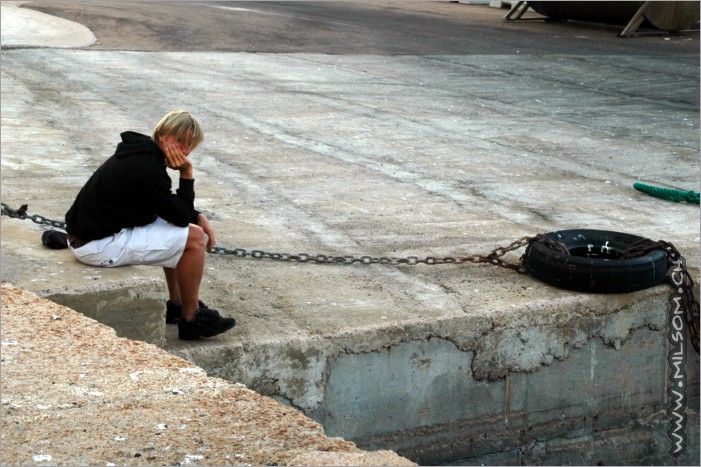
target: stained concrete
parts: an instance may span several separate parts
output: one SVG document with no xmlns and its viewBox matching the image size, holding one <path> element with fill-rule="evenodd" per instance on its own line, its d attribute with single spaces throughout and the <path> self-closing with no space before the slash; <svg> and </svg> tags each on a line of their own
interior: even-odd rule
<svg viewBox="0 0 701 467">
<path fill-rule="evenodd" d="M 601 228 L 672 241 L 687 258 L 694 278 L 699 278 L 699 206 L 662 201 L 632 190 L 634 181 L 698 191 L 699 115 L 699 56 L 678 51 L 683 38 L 673 38 L 667 54 L 527 55 L 373 56 L 369 55 L 101 52 L 86 50 L 4 50 L 2 68 L 2 200 L 12 206 L 28 203 L 31 211 L 59 219 L 84 181 L 111 151 L 120 130 L 150 131 L 153 122 L 173 107 L 188 107 L 203 121 L 208 139 L 194 155 L 198 206 L 210 216 L 221 246 L 279 252 L 403 256 L 458 256 L 488 252 L 525 235 L 569 228 Z M 668 403 L 661 383 L 666 348 L 663 336 L 669 287 L 663 286 L 635 293 L 602 296 L 569 292 L 491 265 L 347 266 L 285 263 L 209 255 L 201 299 L 238 321 L 234 331 L 203 342 L 179 342 L 174 327 L 165 328 L 166 349 L 205 368 L 210 374 L 237 381 L 295 407 L 349 439 L 438 459 L 445 452 L 480 463 L 669 461 L 660 431 L 644 429 Z M 39 246 L 40 225 L 3 217 L 3 279 L 35 291 L 60 284 L 52 253 Z M 157 279 L 161 274 L 154 267 L 91 271 L 68 257 L 59 267 L 70 286 L 106 284 L 126 278 Z M 401 408 L 371 388 L 384 387 L 419 411 L 388 416 Z M 616 381 L 617 402 L 581 389 Z M 642 360 L 653 377 L 615 372 L 622 366 L 633 368 Z M 476 407 L 450 405 L 456 394 L 483 401 Z M 564 400 L 548 397 L 546 381 L 553 381 Z M 593 448 L 605 453 L 599 458 L 585 456 Z M 607 443 L 629 446 L 629 450 L 605 448 Z M 602 429 L 594 429 L 599 416 L 608 420 Z M 691 459 L 698 459 L 698 446 L 692 446 Z M 690 400 L 698 407 L 698 390 Z M 506 416 L 515 429 L 503 425 Z"/>
</svg>

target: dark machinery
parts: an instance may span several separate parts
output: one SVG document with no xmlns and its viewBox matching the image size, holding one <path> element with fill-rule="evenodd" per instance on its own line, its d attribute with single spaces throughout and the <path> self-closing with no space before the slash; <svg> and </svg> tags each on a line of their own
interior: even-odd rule
<svg viewBox="0 0 701 467">
<path fill-rule="evenodd" d="M 674 32 L 691 29 L 699 20 L 699 1 L 599 1 L 595 2 L 585 1 L 518 1 L 504 18 L 507 21 L 532 20 L 541 18 L 523 18 L 524 13 L 530 8 L 537 13 L 552 21 L 560 21 L 575 20 L 625 26 L 618 37 L 630 37 L 636 35 L 639 27 L 651 28 L 667 32 Z"/>
</svg>

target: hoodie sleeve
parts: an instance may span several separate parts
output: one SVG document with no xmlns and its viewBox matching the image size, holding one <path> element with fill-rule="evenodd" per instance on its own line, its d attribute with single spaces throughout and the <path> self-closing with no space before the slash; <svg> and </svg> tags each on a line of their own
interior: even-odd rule
<svg viewBox="0 0 701 467">
<path fill-rule="evenodd" d="M 178 196 L 182 196 L 189 197 L 191 193 L 191 197 L 193 205 L 191 209 L 189 223 L 197 224 L 197 218 L 200 212 L 194 209 L 194 200 L 195 196 L 194 189 L 194 179 L 182 179 L 182 177 L 179 181 L 179 187 L 176 193 Z"/>
<path fill-rule="evenodd" d="M 194 206 L 195 193 L 194 190 L 194 179 L 180 179 L 179 186 L 174 195 L 171 190 L 171 180 L 165 171 L 157 177 L 152 178 L 150 193 L 148 197 L 148 203 L 150 208 L 155 215 L 175 225 L 182 227 L 186 227 L 190 223 L 193 216 L 196 217 Z"/>
</svg>

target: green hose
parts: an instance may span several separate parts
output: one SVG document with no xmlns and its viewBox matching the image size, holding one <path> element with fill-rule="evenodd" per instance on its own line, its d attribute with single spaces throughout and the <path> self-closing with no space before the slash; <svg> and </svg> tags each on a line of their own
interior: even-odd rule
<svg viewBox="0 0 701 467">
<path fill-rule="evenodd" d="M 637 182 L 633 185 L 636 190 L 660 198 L 676 202 L 680 202 L 684 201 L 689 203 L 700 204 L 700 196 L 699 192 L 691 191 L 686 191 L 668 188 L 656 187 Z"/>
</svg>

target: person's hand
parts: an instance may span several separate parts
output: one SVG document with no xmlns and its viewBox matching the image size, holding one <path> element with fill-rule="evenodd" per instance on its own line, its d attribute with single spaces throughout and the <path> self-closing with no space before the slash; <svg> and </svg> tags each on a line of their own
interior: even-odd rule
<svg viewBox="0 0 701 467">
<path fill-rule="evenodd" d="M 205 215 L 203 213 L 199 213 L 197 219 L 197 225 L 201 227 L 204 231 L 208 238 L 206 247 L 207 251 L 211 251 L 214 247 L 216 245 L 216 241 L 214 231 Z"/>
<path fill-rule="evenodd" d="M 167 167 L 174 170 L 179 170 L 181 178 L 192 179 L 193 175 L 192 164 L 188 158 L 177 145 L 167 143 L 163 145 L 163 151 L 166 157 L 165 162 Z"/>
</svg>

